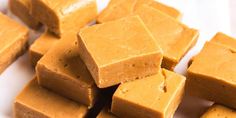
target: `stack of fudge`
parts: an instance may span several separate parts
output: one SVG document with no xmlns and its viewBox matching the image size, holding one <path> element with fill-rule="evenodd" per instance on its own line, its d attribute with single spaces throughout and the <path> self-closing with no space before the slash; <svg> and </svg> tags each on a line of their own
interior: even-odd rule
<svg viewBox="0 0 236 118">
<path fill-rule="evenodd" d="M 99 14 L 97 12 L 96 0 L 9 0 L 9 7 L 12 13 L 18 17 L 33 30 L 39 29 L 42 25 L 46 26 L 46 30 L 29 48 L 31 64 L 35 67 L 36 73 L 35 77 L 26 86 L 16 98 L 14 104 L 14 116 L 17 118 L 82 118 L 86 117 L 109 118 L 172 118 L 181 101 L 185 91 L 195 96 L 216 102 L 201 118 L 221 118 L 225 117 L 232 118 L 236 117 L 236 73 L 236 40 L 222 33 L 217 33 L 211 41 L 207 42 L 201 52 L 192 58 L 189 63 L 189 67 L 187 71 L 187 78 L 172 71 L 186 53 L 195 45 L 199 34 L 197 30 L 190 28 L 181 22 L 181 13 L 176 9 L 153 0 L 111 0 L 107 7 Z M 27 42 L 29 29 L 17 23 L 6 16 L 0 13 L 0 42 L 0 72 L 4 71 L 14 60 L 25 52 L 28 48 Z M 97 22 L 92 25 L 87 24 L 93 21 Z"/>
</svg>

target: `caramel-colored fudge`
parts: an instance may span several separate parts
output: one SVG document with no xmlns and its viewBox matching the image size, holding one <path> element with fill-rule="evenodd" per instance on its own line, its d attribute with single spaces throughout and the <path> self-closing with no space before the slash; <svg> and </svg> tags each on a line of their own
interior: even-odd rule
<svg viewBox="0 0 236 118">
<path fill-rule="evenodd" d="M 101 88 L 109 87 L 120 83 L 137 79 L 142 78 L 146 76 L 156 74 L 160 69 L 162 58 L 162 51 L 151 34 L 147 29 L 141 19 L 137 16 L 128 17 L 114 21 L 104 23 L 85 28 L 80 30 L 78 40 L 79 40 L 80 56 L 87 66 L 95 81 L 98 87 Z"/>
<path fill-rule="evenodd" d="M 183 96 L 184 90 L 185 81 L 185 77 L 170 71 L 163 69 L 161 72 L 156 75 L 126 83 L 120 85 L 113 96 L 112 101 L 112 113 L 113 113 L 119 117 L 142 118 L 171 118 L 176 110 Z"/>
<path fill-rule="evenodd" d="M 236 118 L 236 111 L 234 110 L 221 105 L 215 104 L 209 108 L 206 113 L 205 113 L 200 117 L 203 118 Z"/>
<path fill-rule="evenodd" d="M 84 117 L 88 112 L 88 111 L 87 107 L 79 103 L 74 102 L 68 99 L 62 97 L 38 85 L 36 78 L 32 80 L 31 80 L 18 96 L 16 98 L 14 104 L 14 114 L 15 118 L 84 118 Z"/>
<path fill-rule="evenodd" d="M 235 97 L 236 91 L 236 86 L 235 82 L 236 74 L 236 50 L 232 50 L 234 49 L 224 45 L 228 42 L 228 39 L 224 38 L 226 39 L 221 39 L 224 43 L 219 44 L 214 41 L 212 41 L 217 39 L 214 39 L 210 42 L 207 42 L 202 50 L 198 55 L 194 57 L 194 59 L 187 72 L 188 73 L 187 86 L 187 91 L 192 95 L 207 99 L 228 106 L 235 108 L 236 108 L 236 95 Z M 235 40 L 230 39 L 234 42 L 236 42 L 236 40 Z M 235 46 L 231 45 L 231 46 L 236 47 L 236 44 Z"/>
<path fill-rule="evenodd" d="M 214 42 L 222 45 L 233 50 L 236 50 L 236 39 L 225 34 L 220 32 L 219 32 L 212 38 L 211 42 Z"/>
<path fill-rule="evenodd" d="M 41 25 L 39 21 L 30 15 L 31 0 L 9 0 L 9 7 L 12 13 L 18 17 L 27 25 L 31 28 L 36 29 L 40 27 Z"/>
<path fill-rule="evenodd" d="M 46 25 L 49 29 L 49 31 L 53 32 L 59 36 L 59 37 L 65 32 L 69 30 L 72 30 L 79 31 L 79 29 L 96 18 L 97 12 L 96 0 L 46 0 L 31 0 L 32 4 L 32 15 L 41 22 Z"/>
<path fill-rule="evenodd" d="M 181 13 L 177 10 L 176 9 L 169 6 L 167 6 L 159 2 L 152 0 L 111 0 L 108 5 L 100 14 L 97 19 L 98 24 L 99 23 L 103 23 L 105 22 L 119 19 L 133 14 L 134 11 L 139 7 L 145 4 L 148 5 L 152 6 L 154 8 L 159 10 L 176 19 L 180 19 L 181 17 Z"/>
<path fill-rule="evenodd" d="M 109 111 L 109 107 L 107 106 L 105 106 L 99 113 L 96 118 L 118 118 L 118 117 L 114 115 L 114 114 Z"/>
<path fill-rule="evenodd" d="M 73 100 L 84 104 L 90 107 L 92 107 L 96 100 L 98 95 L 98 88 L 97 88 L 95 83 L 85 65 L 82 61 L 79 56 L 79 50 L 77 40 L 76 32 L 70 32 L 64 35 L 63 35 L 61 39 L 39 60 L 36 67 L 36 71 L 38 78 L 39 84 L 57 93 Z"/>
<path fill-rule="evenodd" d="M 28 44 L 28 29 L 25 27 L 19 24 L 8 17 L 0 13 L 0 52 L 0 73 L 1 73 L 14 61 L 21 55 L 25 52 Z"/>
<path fill-rule="evenodd" d="M 35 41 L 30 47 L 29 52 L 30 60 L 32 65 L 35 66 L 36 66 L 37 62 L 40 60 L 43 55 L 47 53 L 48 50 L 52 47 L 53 47 L 54 44 L 59 41 L 59 38 L 56 37 L 51 33 L 47 31 L 45 32 L 36 40 Z"/>
<path fill-rule="evenodd" d="M 199 32 L 194 29 L 189 28 L 178 21 L 169 17 L 169 16 L 163 13 L 158 10 L 146 5 L 143 5 L 136 10 L 135 13 L 140 16 L 140 17 L 151 32 L 160 46 L 163 51 L 164 56 L 162 64 L 162 67 L 171 70 L 175 69 L 174 68 L 188 51 L 196 42 L 198 37 L 198 33 Z"/>
</svg>

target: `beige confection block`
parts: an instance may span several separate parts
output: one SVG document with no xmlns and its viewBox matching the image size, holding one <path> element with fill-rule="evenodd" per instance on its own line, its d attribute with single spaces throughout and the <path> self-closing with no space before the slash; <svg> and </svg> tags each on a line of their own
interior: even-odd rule
<svg viewBox="0 0 236 118">
<path fill-rule="evenodd" d="M 38 29 L 41 25 L 39 21 L 33 17 L 32 16 L 30 13 L 31 7 L 31 0 L 9 0 L 9 7 L 12 13 L 18 17 L 27 25 L 31 28 L 36 29 Z"/>
<path fill-rule="evenodd" d="M 79 103 L 74 102 L 68 99 L 62 97 L 38 85 L 37 80 L 35 77 L 34 79 L 30 81 L 27 85 L 16 98 L 14 104 L 14 117 L 17 118 L 84 118 L 88 112 L 88 111 L 87 107 Z"/>
<path fill-rule="evenodd" d="M 104 107 L 99 113 L 96 118 L 119 118 L 116 116 L 112 113 L 111 112 L 109 109 L 109 106 L 108 105 Z"/>
<path fill-rule="evenodd" d="M 236 51 L 236 39 L 225 34 L 220 32 L 219 32 L 212 38 L 211 42 L 214 42 L 222 45 Z"/>
<path fill-rule="evenodd" d="M 82 61 L 79 56 L 79 51 L 76 32 L 67 32 L 69 33 L 63 35 L 61 39 L 38 61 L 36 68 L 36 73 L 38 78 L 39 84 L 57 93 L 73 100 L 77 102 L 79 102 L 88 106 L 89 106 L 90 109 L 94 104 L 97 99 L 99 89 L 97 88 L 95 83 L 85 65 Z"/>
<path fill-rule="evenodd" d="M 233 108 L 236 108 L 236 100 L 235 102 L 236 96 L 235 97 L 236 91 L 236 85 L 235 81 L 236 75 L 236 50 L 234 50 L 236 46 L 235 44 L 236 40 L 231 39 L 225 38 L 221 38 L 223 39 L 212 39 L 212 41 L 211 42 L 207 42 L 201 52 L 196 56 L 194 58 L 191 65 L 190 66 L 187 71 L 188 77 L 186 87 L 187 85 L 187 91 L 192 95 L 207 99 Z M 232 41 L 229 46 L 227 43 L 231 41 Z M 219 38 L 218 33 L 215 37 Z M 216 43 L 216 41 L 217 40 L 220 42 Z"/>
<path fill-rule="evenodd" d="M 42 56 L 48 52 L 51 47 L 59 41 L 59 38 L 58 38 L 51 33 L 47 31 L 45 32 L 37 39 L 35 41 L 30 47 L 29 52 L 30 60 L 32 65 L 35 66 L 36 66 L 37 62 L 41 59 Z"/>
<path fill-rule="evenodd" d="M 201 117 L 202 118 L 236 118 L 236 111 L 234 110 L 221 105 L 215 104 L 209 108 Z"/>
<path fill-rule="evenodd" d="M 19 24 L 13 20 L 6 16 L 1 13 L 0 14 L 0 43 L 0 73 L 1 73 L 14 61 L 21 55 L 26 51 L 28 44 L 28 29 L 25 27 Z"/>
<path fill-rule="evenodd" d="M 182 58 L 195 44 L 197 40 L 198 36 L 198 31 L 194 29 L 189 28 L 183 24 L 158 10 L 146 5 L 145 5 L 138 7 L 135 13 L 135 14 L 139 15 L 141 19 L 142 19 L 144 23 L 153 35 L 163 51 L 164 56 L 163 58 L 162 67 L 171 70 L 173 70 L 175 66 L 179 63 Z"/>
<path fill-rule="evenodd" d="M 97 15 L 97 11 L 96 0 L 46 0 L 31 0 L 32 4 L 32 15 L 42 23 L 46 25 L 48 27 L 49 31 L 53 32 L 58 36 L 60 37 L 63 33 L 69 30 L 79 31 L 79 29 L 83 27 L 88 23 L 95 19 Z"/>
<path fill-rule="evenodd" d="M 181 13 L 177 10 L 176 9 L 153 0 L 111 0 L 108 5 L 99 15 L 97 19 L 98 24 L 99 23 L 103 23 L 109 21 L 116 20 L 121 18 L 126 17 L 133 14 L 134 11 L 139 7 L 145 4 L 148 5 L 152 6 L 154 8 L 159 10 L 176 19 L 180 19 L 181 17 Z"/>
<path fill-rule="evenodd" d="M 111 109 L 112 113 L 113 113 L 119 117 L 142 118 L 169 118 L 173 117 L 175 111 L 180 103 L 184 93 L 185 77 L 170 71 L 163 69 L 163 70 L 158 73 L 159 74 L 142 79 L 137 80 L 130 82 L 125 83 L 120 85 L 114 94 L 112 100 L 112 107 Z"/>
<path fill-rule="evenodd" d="M 78 40 L 79 40 L 80 56 L 87 66 L 94 79 L 96 83 L 99 88 L 104 88 L 112 86 L 120 83 L 137 79 L 142 78 L 146 76 L 156 74 L 160 69 L 162 58 L 162 51 L 151 34 L 147 29 L 144 24 L 138 16 L 132 16 L 128 17 L 114 21 L 108 22 L 102 24 L 98 24 L 93 26 L 82 29 L 79 33 Z"/>
</svg>

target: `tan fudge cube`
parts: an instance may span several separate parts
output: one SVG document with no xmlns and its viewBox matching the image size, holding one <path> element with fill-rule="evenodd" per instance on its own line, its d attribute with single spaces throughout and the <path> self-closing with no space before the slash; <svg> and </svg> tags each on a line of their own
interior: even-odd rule
<svg viewBox="0 0 236 118">
<path fill-rule="evenodd" d="M 1 25 L 0 32 L 0 73 L 1 73 L 14 61 L 21 55 L 25 52 L 28 45 L 28 30 L 27 28 L 22 26 L 8 17 L 0 13 L 0 27 Z"/>
<path fill-rule="evenodd" d="M 14 114 L 15 118 L 84 118 L 84 117 L 88 112 L 88 111 L 87 107 L 79 103 L 74 102 L 68 99 L 62 97 L 38 85 L 36 78 L 32 79 L 16 98 L 14 104 Z"/>
<path fill-rule="evenodd" d="M 109 22 L 92 26 L 87 28 L 82 29 L 79 34 L 78 41 L 79 39 L 80 56 L 87 66 L 94 79 L 96 83 L 99 88 L 103 88 L 115 85 L 124 82 L 137 79 L 142 78 L 149 75 L 156 74 L 160 69 L 162 58 L 162 51 L 157 44 L 155 40 L 151 34 L 147 29 L 144 24 L 138 16 L 132 16 L 128 17 L 114 21 Z"/>
<path fill-rule="evenodd" d="M 224 45 L 228 42 L 228 39 L 221 39 L 224 43 L 219 44 L 213 41 L 217 39 L 213 39 L 211 42 L 207 42 L 202 50 L 198 55 L 194 57 L 194 59 L 187 72 L 188 73 L 187 86 L 187 90 L 190 94 L 220 103 L 231 107 L 236 108 L 236 100 L 235 102 L 236 96 L 235 97 L 236 92 L 236 86 L 235 82 L 236 74 L 236 50 L 232 50 L 234 49 Z M 236 42 L 236 40 L 233 41 Z"/>
<path fill-rule="evenodd" d="M 9 0 L 9 7 L 12 13 L 21 19 L 24 23 L 30 27 L 30 28 L 37 29 L 41 26 L 40 22 L 36 19 L 30 14 L 31 6 L 31 0 Z"/>
<path fill-rule="evenodd" d="M 211 106 L 201 117 L 202 118 L 236 118 L 236 111 L 234 110 L 221 105 L 215 104 Z"/>
<path fill-rule="evenodd" d="M 156 75 L 126 83 L 120 85 L 113 96 L 112 101 L 112 112 L 119 117 L 145 118 L 171 118 L 176 110 L 183 96 L 184 90 L 185 81 L 185 77 L 170 71 L 163 69 L 161 72 Z"/>
<path fill-rule="evenodd" d="M 95 0 L 48 0 L 31 0 L 32 4 L 32 15 L 41 22 L 47 26 L 48 26 L 49 30 L 49 31 L 53 32 L 59 36 L 59 37 L 65 32 L 69 30 L 72 30 L 79 31 L 79 29 L 96 18 L 97 13 L 97 9 L 96 2 Z"/>
<path fill-rule="evenodd" d="M 139 7 L 144 4 L 152 6 L 152 7 L 161 11 L 176 19 L 180 19 L 181 15 L 181 13 L 177 10 L 176 9 L 169 6 L 167 6 L 159 2 L 152 0 L 111 0 L 108 5 L 99 15 L 97 19 L 98 24 L 99 23 L 103 23 L 109 21 L 116 20 L 130 15 Z"/>
<path fill-rule="evenodd" d="M 41 57 L 47 53 L 51 47 L 59 41 L 59 38 L 58 38 L 54 35 L 51 33 L 47 31 L 45 32 L 37 39 L 35 41 L 30 47 L 29 52 L 30 60 L 32 65 L 35 66 L 36 66 L 37 62 L 41 59 Z"/>
<path fill-rule="evenodd" d="M 135 14 L 139 15 L 147 27 L 151 32 L 160 46 L 163 51 L 164 56 L 162 64 L 162 67 L 171 70 L 175 69 L 174 68 L 179 62 L 186 53 L 190 50 L 192 46 L 194 46 L 197 40 L 198 36 L 198 31 L 194 29 L 189 28 L 178 21 L 169 17 L 169 16 L 163 13 L 158 10 L 146 5 L 144 5 L 140 7 L 135 11 Z"/>
<path fill-rule="evenodd" d="M 39 83 L 41 85 L 57 93 L 73 100 L 84 104 L 90 107 L 91 108 L 95 102 L 97 98 L 98 94 L 98 88 L 97 88 L 95 83 L 85 65 L 82 61 L 79 56 L 79 50 L 77 40 L 76 32 L 70 32 L 64 35 L 63 35 L 61 39 L 39 60 L 36 67 L 36 71 Z"/>
</svg>

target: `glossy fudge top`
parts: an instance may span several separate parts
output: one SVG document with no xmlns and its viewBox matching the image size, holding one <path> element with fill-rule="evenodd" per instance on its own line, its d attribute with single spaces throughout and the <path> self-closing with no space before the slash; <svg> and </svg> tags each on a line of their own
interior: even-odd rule
<svg viewBox="0 0 236 118">
<path fill-rule="evenodd" d="M 87 107 L 81 104 L 77 103 L 74 102 L 68 99 L 62 97 L 38 85 L 36 78 L 32 80 L 31 81 L 16 98 L 15 103 L 18 103 L 27 107 L 36 112 L 38 112 L 50 117 L 64 118 L 65 117 L 76 118 L 84 116 L 87 112 L 88 111 Z"/>
<path fill-rule="evenodd" d="M 207 42 L 202 50 L 194 59 L 194 60 L 188 70 L 189 73 L 199 74 L 204 76 L 209 77 L 215 78 L 221 81 L 225 81 L 230 83 L 235 86 L 236 78 L 236 56 L 236 52 L 231 49 L 216 43 L 211 42 Z"/>
<path fill-rule="evenodd" d="M 155 40 L 151 34 L 147 29 L 141 19 L 137 16 L 130 16 L 132 17 L 128 17 L 114 21 L 108 22 L 101 24 L 96 25 L 86 28 L 82 29 L 79 34 L 81 39 L 83 42 L 85 46 L 92 56 L 94 60 L 98 65 L 99 67 L 102 66 L 107 66 L 105 65 L 116 63 L 123 60 L 129 59 L 133 57 L 146 55 L 147 54 L 158 53 L 162 52 Z"/>
<path fill-rule="evenodd" d="M 89 4 L 92 2 L 96 1 L 94 0 L 55 0 L 57 1 L 53 0 L 41 0 L 41 2 L 43 2 L 45 4 L 51 9 L 57 13 L 55 14 L 58 14 L 60 16 L 66 16 L 66 15 L 71 13 L 75 11 L 76 9 L 80 9 L 80 8 Z"/>
<path fill-rule="evenodd" d="M 1 49 L 0 47 L 0 52 L 17 41 L 18 40 L 22 38 L 28 33 L 28 29 L 25 27 L 19 24 L 13 20 L 6 16 L 1 13 L 0 14 L 0 42 L 1 42 L 0 45 Z"/>
</svg>

